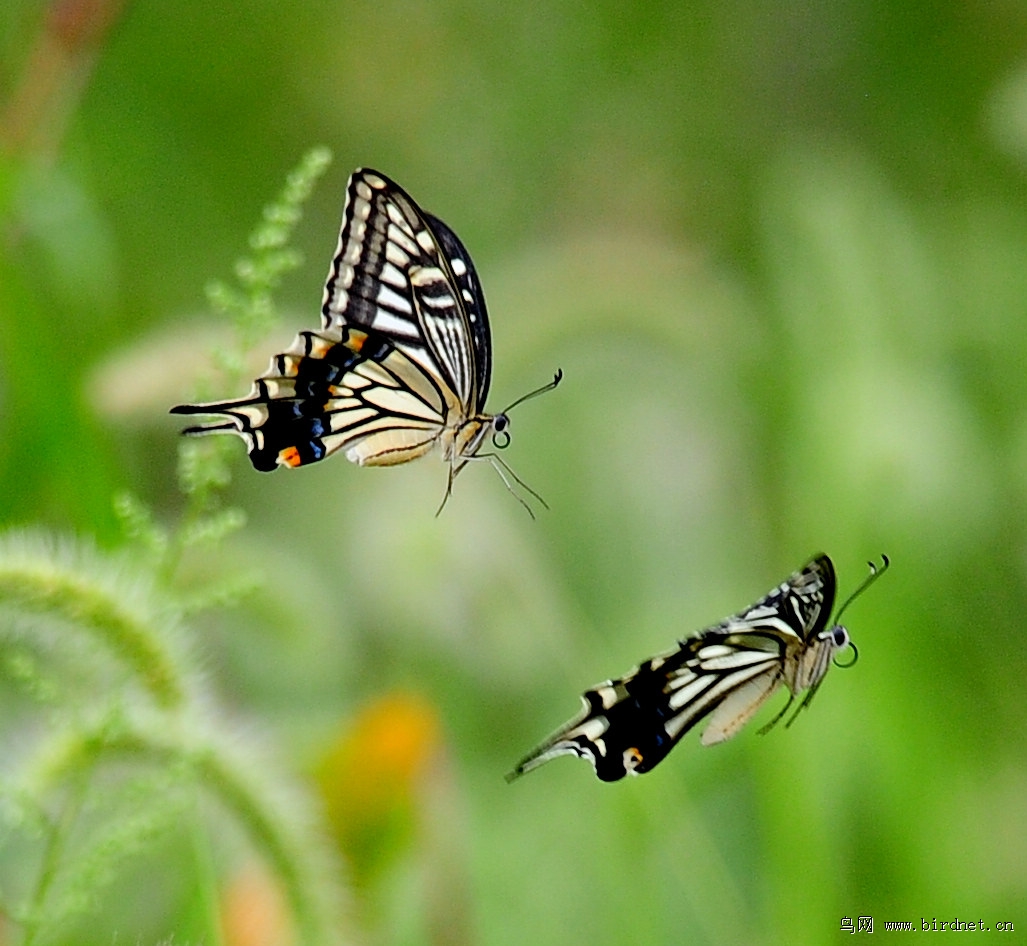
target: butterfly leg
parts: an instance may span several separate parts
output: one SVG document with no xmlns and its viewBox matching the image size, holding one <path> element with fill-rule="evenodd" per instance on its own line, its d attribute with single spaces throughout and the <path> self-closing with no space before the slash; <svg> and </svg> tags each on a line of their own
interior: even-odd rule
<svg viewBox="0 0 1027 946">
<path fill-rule="evenodd" d="M 765 725 L 758 731 L 760 735 L 765 735 L 785 716 L 795 699 L 794 694 L 789 693 L 789 699 L 782 709 L 770 722 Z M 786 728 L 795 720 L 794 714 L 790 721 L 786 724 Z M 803 707 L 800 705 L 799 710 Z"/>
<path fill-rule="evenodd" d="M 535 515 L 527 504 L 512 487 L 509 477 L 519 486 L 533 497 L 546 509 L 550 508 L 543 497 L 522 480 L 500 456 L 494 453 L 475 454 L 471 459 L 480 460 L 487 460 L 494 468 L 508 490 L 525 508 L 534 520 Z"/>
<path fill-rule="evenodd" d="M 807 708 L 816 692 L 819 687 L 821 681 L 818 681 L 815 685 L 810 688 L 802 701 L 786 724 L 786 728 L 789 728 L 802 710 Z"/>
<path fill-rule="evenodd" d="M 436 512 L 436 518 L 440 515 L 452 494 L 453 483 L 456 477 L 466 464 L 466 459 L 457 467 L 452 461 L 450 464 L 446 490 L 441 503 Z"/>
<path fill-rule="evenodd" d="M 484 453 L 462 458 L 459 463 L 451 461 L 446 491 L 442 501 L 436 513 L 436 517 L 441 513 L 452 493 L 453 483 L 455 479 L 471 460 L 486 460 L 492 465 L 508 490 L 526 510 L 533 520 L 536 516 L 528 504 L 517 492 L 514 488 L 511 480 L 540 502 L 544 508 L 549 509 L 548 505 L 542 497 L 519 477 L 500 456 L 493 453 Z"/>
</svg>

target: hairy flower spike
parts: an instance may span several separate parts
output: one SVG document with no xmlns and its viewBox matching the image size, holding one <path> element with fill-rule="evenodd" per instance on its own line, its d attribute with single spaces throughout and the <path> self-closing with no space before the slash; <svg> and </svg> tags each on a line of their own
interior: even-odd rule
<svg viewBox="0 0 1027 946">
<path fill-rule="evenodd" d="M 298 942 L 314 946 L 350 940 L 342 934 L 346 889 L 318 818 L 316 805 L 288 778 L 279 754 L 231 724 L 208 689 L 206 677 L 188 645 L 186 614 L 251 593 L 262 581 L 231 570 L 183 593 L 172 581 L 185 548 L 216 545 L 245 524 L 243 511 L 222 506 L 221 496 L 231 479 L 225 444 L 184 440 L 179 447 L 179 483 L 186 500 L 181 520 L 165 529 L 142 500 L 125 492 L 113 504 L 136 555 L 103 551 L 84 541 L 33 532 L 0 533 L 0 608 L 7 619 L 0 623 L 0 668 L 34 714 L 45 708 L 48 725 L 27 727 L 19 752 L 4 754 L 0 801 L 4 832 L 29 850 L 18 892 L 4 884 L 1 912 L 21 925 L 21 943 L 49 942 L 63 919 L 95 908 L 101 894 L 133 858 L 171 832 L 190 832 L 200 848 L 212 844 L 206 828 L 211 818 L 233 819 L 282 890 Z M 237 342 L 219 355 L 219 363 L 240 374 L 248 340 L 264 333 L 274 317 L 273 289 L 301 257 L 287 245 L 305 202 L 329 158 L 326 149 L 315 149 L 290 177 L 279 199 L 268 208 L 251 242 L 252 257 L 239 264 L 237 284 L 216 283 L 209 292 L 213 306 L 231 315 Z M 201 871 L 198 884 L 213 903 L 218 878 Z M 221 941 L 214 910 L 198 940 Z M 77 689 L 68 685 L 69 672 L 86 683 Z"/>
</svg>

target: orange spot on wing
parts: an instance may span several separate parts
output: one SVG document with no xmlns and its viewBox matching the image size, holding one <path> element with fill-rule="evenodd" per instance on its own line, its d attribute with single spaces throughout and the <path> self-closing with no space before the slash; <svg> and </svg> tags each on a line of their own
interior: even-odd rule
<svg viewBox="0 0 1027 946">
<path fill-rule="evenodd" d="M 368 337 L 366 333 L 354 329 L 350 329 L 345 343 L 346 347 L 355 352 L 360 352 Z"/>
<path fill-rule="evenodd" d="M 299 452 L 295 445 L 284 449 L 279 452 L 278 459 L 280 464 L 287 465 L 291 467 L 296 467 L 302 464 L 302 460 Z"/>
</svg>

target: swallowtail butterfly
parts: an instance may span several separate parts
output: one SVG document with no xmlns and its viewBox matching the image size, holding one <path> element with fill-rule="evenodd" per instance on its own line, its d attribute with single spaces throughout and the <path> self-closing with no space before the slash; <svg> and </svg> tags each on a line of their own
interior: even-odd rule
<svg viewBox="0 0 1027 946">
<path fill-rule="evenodd" d="M 700 740 L 703 745 L 712 745 L 732 738 L 782 685 L 791 692 L 787 705 L 760 732 L 766 732 L 783 717 L 798 695 L 807 693 L 787 725 L 809 704 L 835 656 L 846 647 L 853 648 L 853 664 L 858 655 L 845 627 L 837 623 L 843 611 L 890 563 L 885 555 L 880 569 L 870 562 L 871 574 L 840 609 L 833 623 L 828 624 L 837 586 L 832 561 L 822 553 L 751 607 L 684 640 L 674 650 L 647 660 L 622 679 L 606 681 L 583 695 L 584 710 L 519 763 L 506 778 L 510 781 L 559 755 L 572 754 L 591 761 L 600 780 L 615 781 L 628 774 L 641 774 L 654 768 L 688 731 L 703 720 L 708 720 Z"/>
<path fill-rule="evenodd" d="M 439 219 L 423 211 L 401 187 L 379 172 L 359 168 L 349 179 L 339 241 L 324 291 L 321 331 L 301 331 L 288 350 L 273 356 L 268 371 L 255 381 L 248 396 L 237 400 L 175 406 L 171 413 L 221 415 L 220 419 L 184 430 L 184 434 L 232 433 L 244 438 L 253 467 L 261 471 L 311 464 L 341 449 L 352 463 L 369 466 L 395 465 L 413 460 L 437 448 L 450 469 L 444 505 L 456 476 L 472 458 L 489 460 L 512 493 L 511 478 L 541 501 L 494 452 L 480 452 L 488 439 L 500 450 L 510 442 L 508 410 L 530 397 L 556 387 L 563 375 L 558 370 L 553 381 L 494 415 L 484 411 L 491 373 L 491 338 L 484 296 L 470 256 L 456 234 Z"/>
</svg>

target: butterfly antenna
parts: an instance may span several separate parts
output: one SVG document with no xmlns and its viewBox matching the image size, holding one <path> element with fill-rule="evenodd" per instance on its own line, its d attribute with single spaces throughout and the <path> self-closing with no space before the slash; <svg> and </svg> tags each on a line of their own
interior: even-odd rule
<svg viewBox="0 0 1027 946">
<path fill-rule="evenodd" d="M 526 401 L 556 388 L 562 380 L 563 376 L 562 369 L 558 369 L 554 377 L 553 381 L 517 399 L 500 413 L 506 414 L 515 407 Z"/>
<path fill-rule="evenodd" d="M 839 624 L 842 615 L 851 603 L 870 587 L 875 581 L 887 571 L 890 566 L 890 561 L 888 556 L 882 553 L 882 565 L 879 569 L 873 561 L 868 562 L 870 573 L 864 580 L 845 601 L 836 614 L 833 624 Z"/>
</svg>

